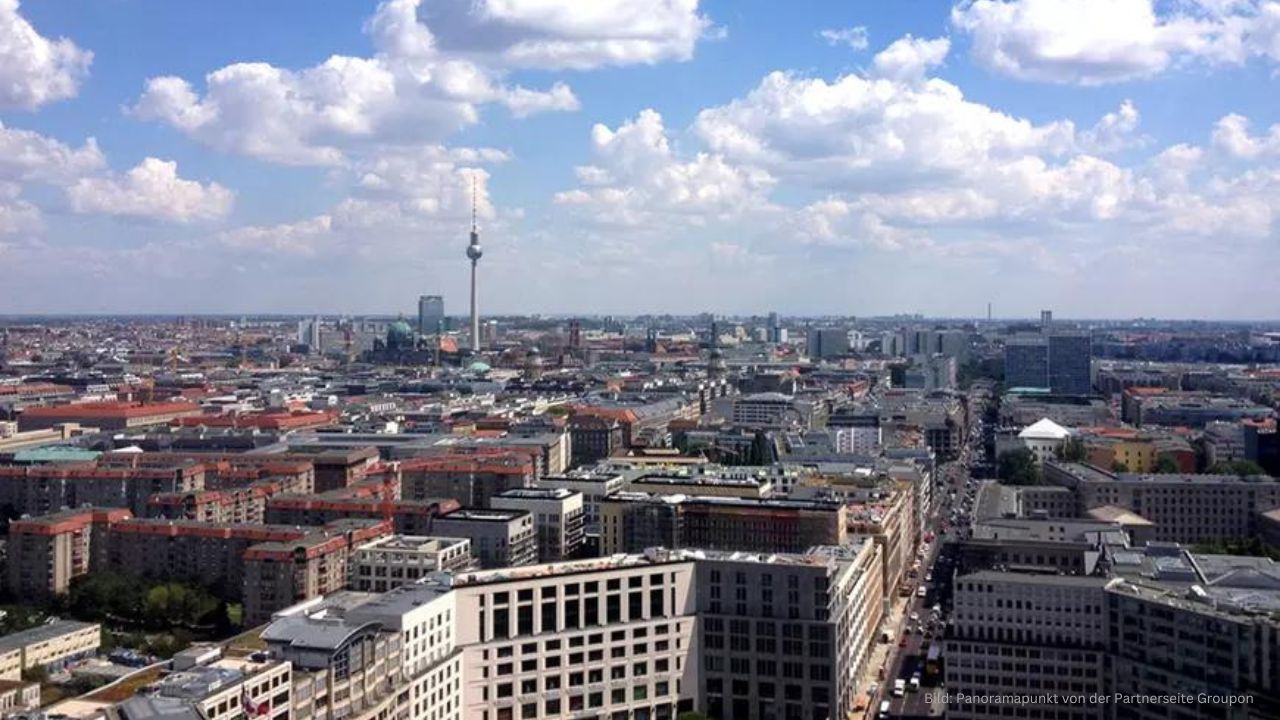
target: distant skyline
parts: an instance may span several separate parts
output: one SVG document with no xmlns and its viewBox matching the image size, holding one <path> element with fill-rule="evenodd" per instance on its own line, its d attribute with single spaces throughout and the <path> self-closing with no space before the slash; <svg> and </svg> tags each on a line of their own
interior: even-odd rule
<svg viewBox="0 0 1280 720">
<path fill-rule="evenodd" d="M 836 3 L 819 0 L 593 0 L 390 0 L 381 3 L 219 2 L 0 0 L 0 313 L 414 314 L 418 295 L 441 294 L 455 315 L 466 306 L 472 181 L 480 194 L 481 309 L 484 314 L 751 314 L 985 317 L 988 301 L 1002 317 L 1129 318 L 1280 318 L 1280 0 L 989 0 Z"/>
</svg>

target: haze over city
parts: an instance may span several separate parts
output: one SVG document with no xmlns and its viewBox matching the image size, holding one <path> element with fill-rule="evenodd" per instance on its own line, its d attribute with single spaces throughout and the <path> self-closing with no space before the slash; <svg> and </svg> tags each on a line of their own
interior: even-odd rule
<svg viewBox="0 0 1280 720">
<path fill-rule="evenodd" d="M 1273 2 L 1153 2 L 1146 0 L 873 3 L 603 2 L 570 5 L 466 2 L 274 3 L 6 2 L 0 8 L 0 312 L 411 312 L 415 292 L 466 293 L 465 245 L 474 179 L 487 254 L 482 269 L 486 309 L 496 312 L 765 312 L 983 316 L 990 301 L 1000 317 L 1030 316 L 1049 306 L 1065 317 L 1271 318 L 1278 314 L 1271 276 L 1280 252 L 1276 229 L 1280 108 L 1274 101 L 1280 27 Z"/>
</svg>

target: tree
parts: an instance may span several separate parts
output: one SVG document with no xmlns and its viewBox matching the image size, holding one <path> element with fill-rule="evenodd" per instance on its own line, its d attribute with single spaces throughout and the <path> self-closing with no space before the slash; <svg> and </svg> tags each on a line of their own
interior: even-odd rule
<svg viewBox="0 0 1280 720">
<path fill-rule="evenodd" d="M 1040 483 L 1041 477 L 1040 468 L 1033 453 L 1028 448 L 1020 448 L 1015 450 L 1005 452 L 1000 455 L 997 462 L 997 474 L 1000 479 L 1011 485 L 1036 485 Z"/>
<path fill-rule="evenodd" d="M 1056 453 L 1057 457 L 1065 462 L 1074 463 L 1084 462 L 1087 458 L 1087 450 L 1082 440 L 1075 438 L 1068 438 L 1058 450 Z"/>
<path fill-rule="evenodd" d="M 1153 469 L 1156 474 L 1172 474 L 1179 473 L 1180 469 L 1176 462 L 1173 458 L 1167 455 L 1159 455 Z"/>
<path fill-rule="evenodd" d="M 1116 459 L 1111 466 L 1111 471 L 1114 473 L 1128 473 L 1130 470 L 1128 466 L 1125 462 Z"/>
<path fill-rule="evenodd" d="M 1219 462 L 1208 468 L 1206 472 L 1209 474 L 1236 475 L 1241 477 L 1245 477 L 1257 475 L 1266 475 L 1265 470 L 1261 466 L 1254 462 L 1246 460 L 1233 460 L 1235 461 Z"/>
</svg>

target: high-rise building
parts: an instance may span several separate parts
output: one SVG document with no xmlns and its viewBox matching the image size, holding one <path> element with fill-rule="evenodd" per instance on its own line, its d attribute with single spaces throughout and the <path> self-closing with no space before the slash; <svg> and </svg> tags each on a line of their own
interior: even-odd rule
<svg viewBox="0 0 1280 720">
<path fill-rule="evenodd" d="M 1089 395 L 1092 387 L 1091 370 L 1092 344 L 1088 333 L 1055 332 L 1049 334 L 1010 338 L 1005 347 L 1005 387 L 1038 388 L 1049 389 L 1053 394 L 1074 395 Z"/>
<path fill-rule="evenodd" d="M 1048 336 L 1048 386 L 1053 393 L 1067 395 L 1089 395 L 1092 389 L 1091 368 L 1091 358 L 1092 350 L 1091 339 L 1088 333 L 1053 333 Z"/>
<path fill-rule="evenodd" d="M 808 356 L 815 358 L 821 358 L 836 357 L 847 354 L 849 350 L 848 332 L 840 328 L 811 328 L 806 335 Z"/>
<path fill-rule="evenodd" d="M 1048 331 L 1052 324 L 1052 310 L 1042 310 L 1040 314 L 1040 322 L 1042 331 Z"/>
<path fill-rule="evenodd" d="M 418 304 L 418 331 L 423 334 L 434 334 L 441 330 L 445 317 L 443 296 L 434 295 L 424 295 L 419 297 Z"/>
<path fill-rule="evenodd" d="M 1048 388 L 1048 344 L 1044 338 L 1038 337 L 1012 338 L 1005 344 L 1005 388 Z"/>
</svg>

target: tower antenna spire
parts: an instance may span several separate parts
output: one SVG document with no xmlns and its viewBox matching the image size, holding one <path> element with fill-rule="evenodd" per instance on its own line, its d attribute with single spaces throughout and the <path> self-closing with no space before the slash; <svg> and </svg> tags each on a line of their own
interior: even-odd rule
<svg viewBox="0 0 1280 720">
<path fill-rule="evenodd" d="M 476 177 L 473 172 L 472 179 L 472 232 L 473 234 L 477 232 L 477 202 Z"/>
</svg>

